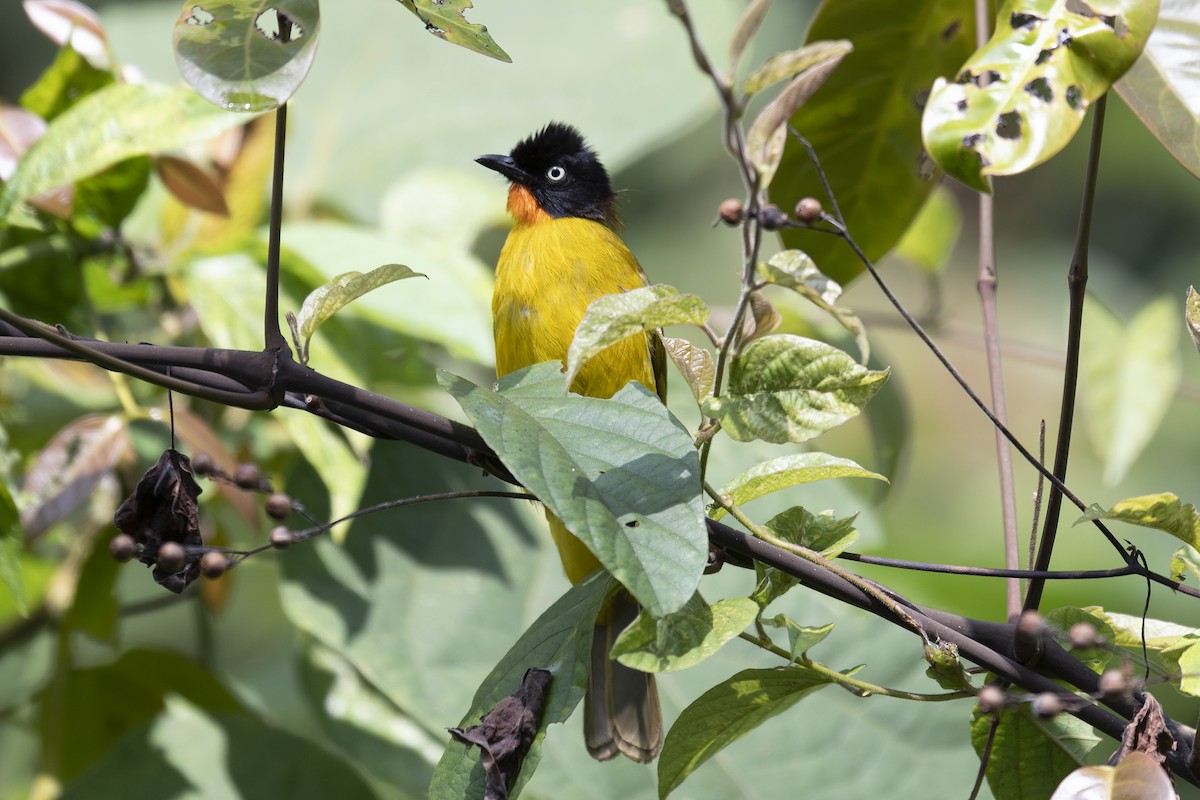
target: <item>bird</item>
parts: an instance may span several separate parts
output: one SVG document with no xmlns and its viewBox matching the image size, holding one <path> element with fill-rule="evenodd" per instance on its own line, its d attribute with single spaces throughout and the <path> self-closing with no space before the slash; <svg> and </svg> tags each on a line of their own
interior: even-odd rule
<svg viewBox="0 0 1200 800">
<path fill-rule="evenodd" d="M 616 207 L 618 198 L 603 164 L 577 129 L 561 122 L 552 122 L 516 144 L 508 155 L 483 155 L 475 161 L 508 179 L 507 211 L 514 221 L 498 259 L 492 307 L 498 378 L 535 363 L 565 359 L 576 329 L 593 299 L 649 285 L 646 273 L 619 235 L 621 223 Z M 663 742 L 662 715 L 654 675 L 626 667 L 608 657 L 613 640 L 638 614 L 638 604 L 623 588 L 601 609 L 594 632 L 588 683 L 584 701 L 584 742 L 591 756 L 603 762 L 620 754 L 642 764 L 657 757 Z M 655 332 L 644 332 L 615 343 L 585 363 L 568 389 L 589 397 L 608 398 L 633 380 L 666 399 L 666 354 Z M 575 585 L 601 566 L 599 560 L 547 510 L 550 529 L 568 579 Z"/>
</svg>

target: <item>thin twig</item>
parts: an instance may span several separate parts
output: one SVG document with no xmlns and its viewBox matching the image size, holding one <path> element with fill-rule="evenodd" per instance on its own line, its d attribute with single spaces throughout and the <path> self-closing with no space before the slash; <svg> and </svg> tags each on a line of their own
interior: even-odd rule
<svg viewBox="0 0 1200 800">
<path fill-rule="evenodd" d="M 1024 569 L 991 568 L 941 564 L 889 558 L 844 551 L 837 558 L 883 567 L 919 571 L 937 574 L 945 574 L 1012 579 L 1030 578 L 1037 577 L 1048 580 L 1083 580 L 1107 578 L 1142 574 L 1135 566 L 1127 565 L 1113 569 L 1070 571 L 1036 571 Z"/>
<path fill-rule="evenodd" d="M 264 309 L 264 349 L 269 352 L 290 352 L 285 338 L 280 328 L 279 311 L 280 257 L 285 149 L 287 118 L 287 103 L 282 103 L 276 111 L 275 126 L 274 157 L 268 237 L 268 255 L 266 267 L 266 285 Z"/>
</svg>

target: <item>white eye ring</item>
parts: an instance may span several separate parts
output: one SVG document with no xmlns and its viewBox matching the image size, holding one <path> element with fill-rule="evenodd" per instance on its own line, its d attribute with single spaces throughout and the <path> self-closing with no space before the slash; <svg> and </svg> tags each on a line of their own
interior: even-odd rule
<svg viewBox="0 0 1200 800">
<path fill-rule="evenodd" d="M 546 174 L 548 179 L 553 182 L 558 182 L 563 180 L 566 176 L 566 170 L 559 165 L 555 165 L 550 167 Z"/>
</svg>

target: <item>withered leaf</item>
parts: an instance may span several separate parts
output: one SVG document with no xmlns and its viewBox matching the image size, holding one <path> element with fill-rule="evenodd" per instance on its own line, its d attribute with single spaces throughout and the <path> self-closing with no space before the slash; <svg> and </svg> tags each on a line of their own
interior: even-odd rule
<svg viewBox="0 0 1200 800">
<path fill-rule="evenodd" d="M 153 577 L 156 582 L 175 593 L 180 593 L 199 576 L 199 554 L 190 552 L 203 544 L 200 533 L 196 499 L 202 490 L 195 480 L 189 458 L 172 448 L 163 452 L 155 466 L 146 472 L 131 495 L 123 502 L 114 515 L 114 523 L 117 528 L 134 539 L 139 546 L 139 560 L 149 566 L 154 566 Z M 180 543 L 187 554 L 182 568 L 175 572 L 166 572 L 157 565 L 158 548 L 167 541 Z"/>
<path fill-rule="evenodd" d="M 479 724 L 464 729 L 449 728 L 451 735 L 460 741 L 479 746 L 486 779 L 484 800 L 506 800 L 536 735 L 544 696 L 552 677 L 550 671 L 539 668 L 530 668 L 525 674 L 517 691 L 499 701 L 493 709 L 483 716 Z"/>
<path fill-rule="evenodd" d="M 1176 742 L 1167 727 L 1160 704 L 1151 694 L 1145 694 L 1143 704 L 1125 729 L 1121 745 L 1109 760 L 1109 765 L 1115 765 L 1131 752 L 1142 752 L 1150 756 L 1157 764 L 1162 765 L 1168 753 L 1176 749 Z"/>
</svg>

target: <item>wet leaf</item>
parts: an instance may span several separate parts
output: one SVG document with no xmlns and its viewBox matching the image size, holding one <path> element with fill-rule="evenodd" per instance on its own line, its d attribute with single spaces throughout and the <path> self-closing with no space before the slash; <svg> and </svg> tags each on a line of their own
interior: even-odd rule
<svg viewBox="0 0 1200 800">
<path fill-rule="evenodd" d="M 870 356 L 870 348 L 864 325 L 853 311 L 836 303 L 842 292 L 842 287 L 823 273 L 805 252 L 793 249 L 780 252 L 771 257 L 767 262 L 759 264 L 758 272 L 765 281 L 794 291 L 824 311 L 853 336 L 860 351 L 860 363 L 865 364 Z"/>
<path fill-rule="evenodd" d="M 723 599 L 710 606 L 697 592 L 683 608 L 676 612 L 657 619 L 643 611 L 619 636 L 612 646 L 611 656 L 624 665 L 645 672 L 670 672 L 689 668 L 708 658 L 752 623 L 758 611 L 757 603 L 748 598 Z"/>
<path fill-rule="evenodd" d="M 308 343 L 318 327 L 351 302 L 379 287 L 395 281 L 415 277 L 428 277 L 405 266 L 397 264 L 387 264 L 364 273 L 353 271 L 340 274 L 311 292 L 305 299 L 297 318 L 300 333 L 303 338 L 304 351 L 301 356 L 301 362 L 307 362 Z"/>
<path fill-rule="evenodd" d="M 449 728 L 451 735 L 462 743 L 479 747 L 486 780 L 484 800 L 506 800 L 539 729 L 539 722 L 545 692 L 552 679 L 552 673 L 546 669 L 530 668 L 525 674 L 517 690 L 499 701 L 477 724 L 464 728 Z"/>
<path fill-rule="evenodd" d="M 1158 0 L 1009 0 L 1000 7 L 992 38 L 963 65 L 951 82 L 941 77 L 934 84 L 923 114 L 922 133 L 927 150 L 939 168 L 978 191 L 991 192 L 991 176 L 1020 174 L 1044 162 L 1062 149 L 1078 131 L 1087 110 L 1136 61 L 1153 29 L 1158 10 Z"/>
<path fill-rule="evenodd" d="M 419 18 L 428 32 L 444 40 L 498 60 L 511 63 L 511 59 L 493 39 L 484 25 L 466 22 L 465 12 L 473 7 L 471 0 L 397 0 Z"/>
<path fill-rule="evenodd" d="M 1092 504 L 1075 524 L 1093 520 L 1115 520 L 1163 531 L 1173 535 L 1192 547 L 1200 547 L 1200 514 L 1192 503 L 1184 504 L 1178 496 L 1172 493 L 1159 493 L 1126 499 L 1116 503 L 1107 511 L 1097 504 Z"/>
<path fill-rule="evenodd" d="M 704 401 L 704 413 L 720 420 L 726 433 L 739 442 L 759 439 L 776 443 L 806 441 L 856 416 L 887 379 L 889 371 L 867 370 L 842 351 L 826 343 L 788 334 L 767 336 L 750 344 L 732 360 L 728 387 L 725 395 Z"/>
<path fill-rule="evenodd" d="M 320 19 L 318 0 L 197 0 L 185 4 L 174 26 L 173 45 L 177 65 L 185 81 L 206 100 L 224 109 L 259 112 L 274 109 L 288 100 L 304 80 L 315 56 L 319 35 Z"/>
<path fill-rule="evenodd" d="M 158 156 L 153 159 L 154 169 L 171 195 L 183 203 L 198 210 L 227 217 L 229 212 L 221 185 L 215 177 L 192 162 L 185 159 L 172 156 Z"/>
<path fill-rule="evenodd" d="M 700 297 L 690 294 L 680 294 L 674 287 L 663 285 L 652 285 L 598 298 L 589 305 L 584 317 L 577 327 L 567 355 L 567 381 L 570 386 L 588 360 L 611 345 L 636 334 L 675 324 L 704 324 L 708 318 L 708 307 Z"/>
<path fill-rule="evenodd" d="M 672 360 L 688 384 L 697 402 L 700 403 L 713 394 L 715 377 L 715 366 L 712 352 L 704 347 L 698 347 L 683 339 L 663 336 L 662 340 L 667 354 Z"/>
<path fill-rule="evenodd" d="M 75 0 L 23 0 L 24 8 L 31 22 L 54 43 L 60 47 L 69 46 L 82 55 L 93 65 L 100 68 L 107 68 L 110 59 L 106 34 L 97 13 L 87 6 Z"/>
<path fill-rule="evenodd" d="M 189 458 L 171 448 L 162 453 L 157 464 L 145 473 L 132 495 L 123 502 L 114 515 L 114 523 L 118 529 L 131 536 L 139 547 L 139 561 L 154 568 L 154 580 L 175 593 L 180 593 L 199 576 L 199 554 L 188 550 L 204 545 L 200 533 L 196 499 L 202 491 L 194 479 Z M 156 564 L 159 549 L 165 542 L 175 542 L 183 545 L 185 554 L 184 565 L 176 572 L 167 572 Z"/>
</svg>

